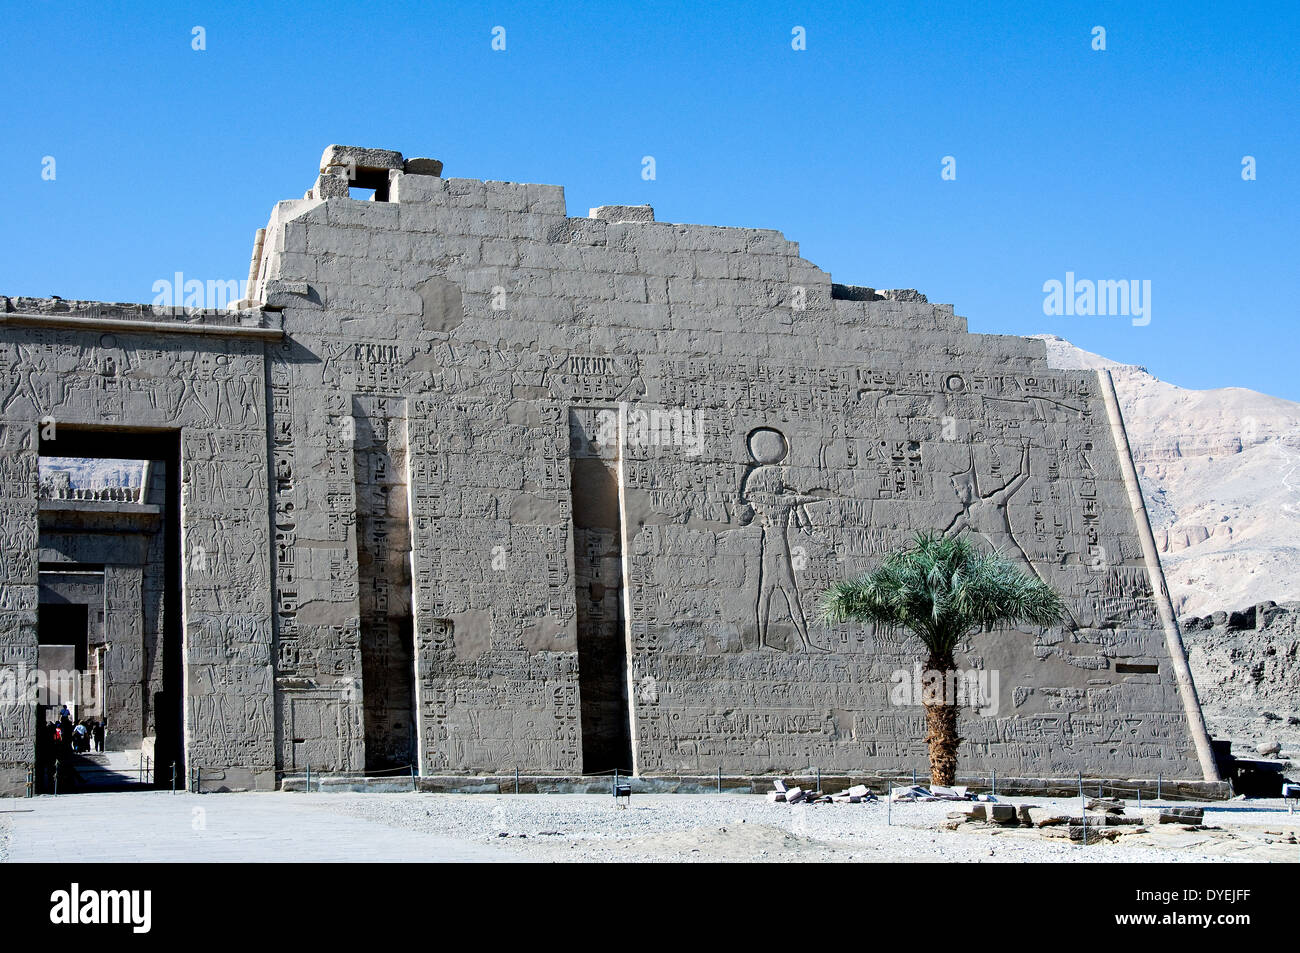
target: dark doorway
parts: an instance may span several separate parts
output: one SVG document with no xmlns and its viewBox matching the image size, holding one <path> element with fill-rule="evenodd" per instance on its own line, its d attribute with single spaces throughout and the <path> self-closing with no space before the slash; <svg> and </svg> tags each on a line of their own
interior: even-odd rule
<svg viewBox="0 0 1300 953">
<path fill-rule="evenodd" d="M 183 719 L 183 641 L 180 528 L 180 432 L 174 430 L 150 431 L 58 426 L 55 438 L 40 440 L 40 456 L 92 460 L 136 460 L 154 463 L 161 500 L 163 549 L 161 632 L 161 678 L 152 680 L 163 688 L 145 699 L 152 708 L 150 716 L 154 729 L 154 777 L 159 785 L 169 785 L 173 766 L 178 777 L 185 778 Z M 38 640 L 44 642 L 47 617 L 53 625 L 62 626 L 62 621 L 46 616 L 46 606 L 40 607 Z"/>
</svg>

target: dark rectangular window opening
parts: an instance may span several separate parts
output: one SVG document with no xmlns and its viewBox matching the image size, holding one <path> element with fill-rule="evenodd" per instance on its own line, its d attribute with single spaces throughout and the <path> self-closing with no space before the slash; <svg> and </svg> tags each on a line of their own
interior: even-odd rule
<svg viewBox="0 0 1300 953">
<path fill-rule="evenodd" d="M 1154 674 L 1158 673 L 1159 669 L 1158 663 L 1133 663 L 1117 662 L 1115 665 L 1115 670 L 1117 674 Z"/>
<path fill-rule="evenodd" d="M 349 196 L 354 199 L 366 201 L 383 202 L 389 202 L 389 179 L 387 170 L 375 170 L 357 169 L 349 187 Z"/>
</svg>

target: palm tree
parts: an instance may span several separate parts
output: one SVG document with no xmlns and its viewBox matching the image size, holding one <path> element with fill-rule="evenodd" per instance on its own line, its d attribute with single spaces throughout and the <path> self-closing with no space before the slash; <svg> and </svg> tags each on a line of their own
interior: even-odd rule
<svg viewBox="0 0 1300 953">
<path fill-rule="evenodd" d="M 927 679 L 941 674 L 945 688 L 956 669 L 954 650 L 963 638 L 982 628 L 1002 628 L 1026 623 L 1050 627 L 1066 618 L 1065 602 L 1051 586 L 1018 568 L 999 554 L 978 549 L 965 535 L 947 537 L 938 533 L 917 533 L 910 547 L 890 554 L 878 568 L 856 579 L 839 582 L 821 594 L 820 617 L 824 623 L 856 621 L 907 629 L 918 636 L 928 652 Z M 924 697 L 932 784 L 950 786 L 955 782 L 958 745 L 957 704 L 945 689 L 936 700 L 929 691 Z"/>
</svg>

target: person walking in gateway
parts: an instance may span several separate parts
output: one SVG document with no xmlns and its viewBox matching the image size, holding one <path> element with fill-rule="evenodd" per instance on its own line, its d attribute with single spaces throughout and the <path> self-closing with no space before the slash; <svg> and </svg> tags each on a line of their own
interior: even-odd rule
<svg viewBox="0 0 1300 953">
<path fill-rule="evenodd" d="M 92 732 L 94 741 L 95 750 L 98 754 L 103 752 L 105 730 L 103 721 L 96 721 Z"/>
</svg>

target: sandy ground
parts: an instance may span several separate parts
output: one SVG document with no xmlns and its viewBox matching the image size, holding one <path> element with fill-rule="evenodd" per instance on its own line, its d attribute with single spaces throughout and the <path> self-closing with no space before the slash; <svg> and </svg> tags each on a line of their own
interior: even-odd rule
<svg viewBox="0 0 1300 953">
<path fill-rule="evenodd" d="M 1300 814 L 1289 816 L 1280 801 L 1227 802 L 1206 810 L 1205 831 L 1165 824 L 1106 844 L 1079 846 L 1029 830 L 964 825 L 953 832 L 940 826 L 949 813 L 964 807 L 953 803 L 895 804 L 891 813 L 884 803 L 787 806 L 752 795 L 635 795 L 627 809 L 619 809 L 604 795 L 327 795 L 283 795 L 310 799 L 320 809 L 414 830 L 502 846 L 539 861 L 830 862 L 878 861 L 1013 862 L 1147 862 L 1300 861 L 1300 846 L 1285 841 L 1300 829 Z M 1078 799 L 1011 799 L 1077 813 Z"/>
<path fill-rule="evenodd" d="M 1280 801 L 1231 801 L 1206 806 L 1204 830 L 1164 824 L 1105 843 L 1082 846 L 1026 829 L 965 824 L 952 831 L 942 826 L 949 813 L 970 807 L 969 802 L 896 803 L 890 812 L 884 804 L 776 805 L 757 795 L 634 795 L 626 809 L 616 807 L 608 795 L 494 795 L 263 793 L 204 795 L 142 792 L 70 795 L 0 803 L 18 813 L 0 813 L 0 860 L 11 862 L 249 862 L 294 860 L 301 862 L 427 861 L 617 862 L 1211 862 L 1300 860 L 1300 813 L 1290 817 Z M 1077 815 L 1078 799 L 1004 799 L 1003 803 L 1030 803 Z"/>
</svg>

